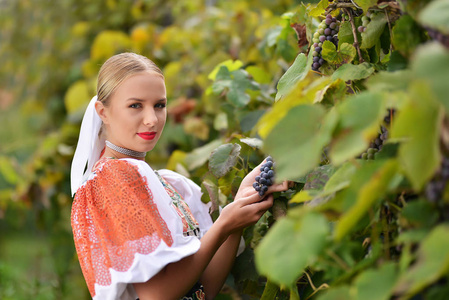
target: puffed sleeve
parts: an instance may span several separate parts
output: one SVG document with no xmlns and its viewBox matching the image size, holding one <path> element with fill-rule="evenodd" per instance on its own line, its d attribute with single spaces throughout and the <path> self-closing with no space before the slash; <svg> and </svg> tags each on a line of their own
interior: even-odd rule
<svg viewBox="0 0 449 300">
<path fill-rule="evenodd" d="M 131 283 L 144 282 L 148 280 L 168 264 L 179 260 L 194 253 L 199 249 L 200 243 L 196 237 L 183 236 L 182 223 L 171 205 L 171 200 L 153 171 L 145 162 L 131 159 L 109 159 L 98 167 L 85 184 L 77 191 L 72 208 L 71 220 L 75 244 L 80 264 L 91 295 L 95 299 L 137 299 L 136 294 Z"/>
<path fill-rule="evenodd" d="M 189 207 L 194 217 L 198 223 L 200 227 L 201 237 L 205 234 L 213 224 L 213 222 L 210 213 L 210 209 L 211 203 L 204 204 L 201 200 L 202 193 L 201 189 L 198 185 L 188 178 L 170 170 L 162 169 L 157 171 L 162 177 L 174 187 L 182 197 Z"/>
<path fill-rule="evenodd" d="M 201 236 L 205 234 L 213 224 L 212 219 L 210 215 L 210 210 L 211 204 L 210 202 L 206 204 L 201 201 L 201 196 L 202 194 L 201 189 L 198 185 L 188 178 L 184 176 L 170 170 L 162 169 L 157 171 L 161 176 L 173 186 L 174 186 L 186 202 L 191 210 L 193 215 L 199 224 L 200 228 Z M 245 242 L 242 236 L 236 256 L 240 255 L 244 251 L 245 247 Z"/>
</svg>

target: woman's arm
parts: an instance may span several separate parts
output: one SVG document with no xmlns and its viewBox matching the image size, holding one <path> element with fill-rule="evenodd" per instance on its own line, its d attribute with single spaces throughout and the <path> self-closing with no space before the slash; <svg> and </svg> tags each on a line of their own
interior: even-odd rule
<svg viewBox="0 0 449 300">
<path fill-rule="evenodd" d="M 140 300 L 155 299 L 178 299 L 185 295 L 200 278 L 206 292 L 206 297 L 214 296 L 219 292 L 225 280 L 234 261 L 241 233 L 244 228 L 256 223 L 265 212 L 273 203 L 273 198 L 270 194 L 277 191 L 286 191 L 288 182 L 271 186 L 263 200 L 252 186 L 256 176 L 260 174 L 259 167 L 255 167 L 243 180 L 233 202 L 224 207 L 218 219 L 201 239 L 200 249 L 196 253 L 177 262 L 169 264 L 147 282 L 133 284 Z"/>
<path fill-rule="evenodd" d="M 240 229 L 239 231 L 232 233 L 221 246 L 215 254 L 205 270 L 202 275 L 200 281 L 204 287 L 205 294 L 207 299 L 213 299 L 220 291 L 229 274 L 234 263 L 235 259 L 241 239 L 241 235 L 242 231 Z"/>
<path fill-rule="evenodd" d="M 268 208 L 272 206 L 272 198 L 265 201 L 261 201 L 257 193 L 254 193 L 231 203 L 224 208 L 219 218 L 202 238 L 200 248 L 196 253 L 177 262 L 169 264 L 157 274 L 148 281 L 144 283 L 135 283 L 134 286 L 137 294 L 141 300 L 154 299 L 179 299 L 198 281 L 208 265 L 222 244 L 234 233 L 257 222 L 257 221 Z"/>
<path fill-rule="evenodd" d="M 241 237 L 242 230 L 238 230 L 230 235 L 220 248 L 218 250 L 214 256 L 201 277 L 200 281 L 203 285 L 207 299 L 213 299 L 220 291 L 234 263 Z M 287 181 L 277 185 L 271 186 L 268 192 L 269 194 L 266 198 L 260 201 L 273 201 L 271 193 L 279 191 L 285 191 L 288 187 Z M 250 174 L 248 182 L 253 183 L 252 179 Z M 247 192 L 252 192 L 252 186 L 251 189 Z"/>
</svg>

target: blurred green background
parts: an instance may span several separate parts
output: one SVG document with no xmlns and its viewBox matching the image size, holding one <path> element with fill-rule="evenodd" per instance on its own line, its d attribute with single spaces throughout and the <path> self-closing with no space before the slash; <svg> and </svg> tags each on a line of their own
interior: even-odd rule
<svg viewBox="0 0 449 300">
<path fill-rule="evenodd" d="M 89 295 L 75 253 L 70 224 L 71 202 L 69 172 L 83 112 L 90 98 L 95 95 L 96 75 L 102 63 L 113 54 L 126 51 L 133 51 L 151 58 L 164 70 L 169 98 L 169 118 L 163 138 L 149 158 L 156 167 L 165 167 L 173 150 L 190 151 L 208 142 L 221 133 L 222 108 L 219 95 L 206 92 L 212 83 L 208 76 L 218 63 L 228 60 L 240 60 L 247 66 L 252 66 L 253 76 L 262 85 L 258 91 L 259 105 L 270 105 L 276 82 L 298 53 L 296 34 L 288 21 L 288 15 L 300 2 L 292 0 L 226 1 L 202 0 L 179 1 L 169 0 L 98 1 L 78 0 L 23 0 L 9 1 L 0 1 L 0 280 L 0 299 L 88 299 Z M 251 107 L 241 113 L 251 113 Z"/>
</svg>

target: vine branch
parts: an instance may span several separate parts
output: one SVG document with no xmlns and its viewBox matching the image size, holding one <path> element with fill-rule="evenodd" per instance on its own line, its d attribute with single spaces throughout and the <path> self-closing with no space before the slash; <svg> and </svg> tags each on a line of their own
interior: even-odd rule
<svg viewBox="0 0 449 300">
<path fill-rule="evenodd" d="M 351 25 L 354 39 L 354 44 L 352 45 L 356 48 L 359 58 L 359 62 L 363 64 L 364 60 L 361 53 L 360 46 L 358 41 L 356 29 L 352 12 L 351 10 L 346 8 L 342 8 L 342 9 L 349 17 L 349 21 Z"/>
</svg>

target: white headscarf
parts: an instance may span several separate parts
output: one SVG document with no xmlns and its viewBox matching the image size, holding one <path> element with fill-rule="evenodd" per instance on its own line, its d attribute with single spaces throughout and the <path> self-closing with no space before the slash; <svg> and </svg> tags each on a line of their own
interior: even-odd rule
<svg viewBox="0 0 449 300">
<path fill-rule="evenodd" d="M 95 104 L 97 100 L 97 96 L 94 96 L 91 100 L 85 112 L 81 125 L 80 133 L 71 168 L 71 191 L 73 196 L 81 185 L 86 181 L 90 174 L 95 163 L 100 157 L 101 152 L 105 146 L 105 139 L 98 136 L 101 128 L 102 122 L 95 109 Z M 87 169 L 85 168 L 87 163 Z"/>
</svg>

